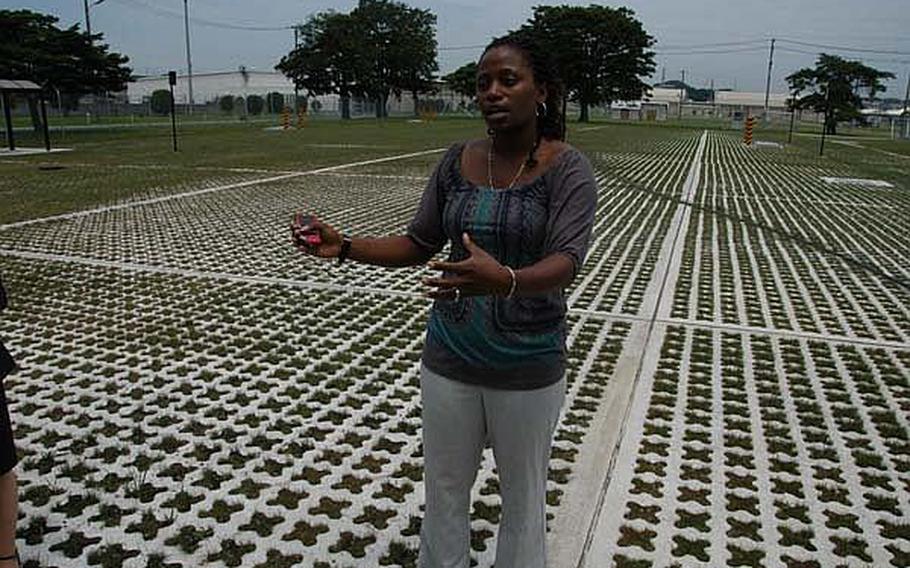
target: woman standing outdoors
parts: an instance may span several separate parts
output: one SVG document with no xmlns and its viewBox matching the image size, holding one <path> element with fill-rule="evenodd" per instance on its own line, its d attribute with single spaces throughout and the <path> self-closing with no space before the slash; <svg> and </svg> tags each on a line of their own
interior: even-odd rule
<svg viewBox="0 0 910 568">
<path fill-rule="evenodd" d="M 428 265 L 442 274 L 423 281 L 434 300 L 420 369 L 426 509 L 422 525 L 419 563 L 422 568 L 468 568 L 470 494 L 486 441 L 492 445 L 500 482 L 503 507 L 495 562 L 496 568 L 532 568 L 545 566 L 545 493 L 551 441 L 565 396 L 566 303 L 563 290 L 571 283 L 583 262 L 591 236 L 596 200 L 595 182 L 588 159 L 565 142 L 561 107 L 562 87 L 547 56 L 527 37 L 512 35 L 492 41 L 480 59 L 477 80 L 477 99 L 488 128 L 489 137 L 453 145 L 435 169 L 406 235 L 371 239 L 349 237 L 314 218 L 292 226 L 295 245 L 310 255 L 394 267 L 424 264 L 451 243 L 449 259 Z"/>
<path fill-rule="evenodd" d="M 14 360 L 0 340 L 0 568 L 9 568 L 21 566 L 15 544 L 16 528 L 18 512 L 17 480 L 14 468 L 17 463 L 17 458 L 3 381 L 16 367 Z M 7 308 L 7 295 L 0 278 L 0 313 Z"/>
</svg>

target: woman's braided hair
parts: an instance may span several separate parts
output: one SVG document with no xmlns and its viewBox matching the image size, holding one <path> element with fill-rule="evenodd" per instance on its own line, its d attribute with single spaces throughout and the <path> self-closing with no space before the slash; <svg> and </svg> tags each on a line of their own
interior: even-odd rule
<svg viewBox="0 0 910 568">
<path fill-rule="evenodd" d="M 485 49 L 481 59 L 489 50 L 500 47 L 511 47 L 521 52 L 528 62 L 532 70 L 535 82 L 540 85 L 545 85 L 547 90 L 547 98 L 545 102 L 545 112 L 541 113 L 542 108 L 538 108 L 537 125 L 537 136 L 535 144 L 530 152 L 526 163 L 529 168 L 537 165 L 536 153 L 543 138 L 550 140 L 565 140 L 565 124 L 562 110 L 564 86 L 557 72 L 556 67 L 547 51 L 527 33 L 519 32 L 512 33 L 495 39 Z"/>
</svg>

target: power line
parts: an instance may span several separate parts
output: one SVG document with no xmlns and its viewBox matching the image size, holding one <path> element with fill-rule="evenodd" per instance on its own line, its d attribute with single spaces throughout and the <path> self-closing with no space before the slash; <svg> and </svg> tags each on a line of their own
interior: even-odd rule
<svg viewBox="0 0 910 568">
<path fill-rule="evenodd" d="M 754 40 L 746 40 L 730 42 L 705 43 L 701 44 L 663 45 L 659 46 L 663 49 L 673 50 L 680 49 L 696 49 L 722 47 L 741 46 L 760 44 L 766 45 L 768 40 L 764 39 L 756 39 Z"/>
<path fill-rule="evenodd" d="M 860 56 L 856 59 L 863 61 L 870 61 L 891 63 L 906 64 L 910 63 L 910 59 L 886 58 L 876 57 Z M 789 53 L 801 54 L 814 56 L 818 56 L 820 52 L 799 49 L 788 47 L 783 47 L 779 46 L 775 49 Z"/>
<path fill-rule="evenodd" d="M 663 56 L 676 55 L 698 55 L 743 53 L 764 51 L 769 39 L 756 39 L 749 40 L 692 44 L 665 45 L 654 51 L 655 55 Z M 194 16 L 189 19 L 196 24 L 207 27 L 237 31 L 265 32 L 294 30 L 295 25 L 275 26 L 246 25 L 211 20 Z M 780 42 L 802 46 L 839 51 L 889 55 L 910 56 L 910 52 L 861 48 L 814 43 L 784 38 L 776 38 Z M 121 0 L 119 1 L 173 19 L 184 20 L 183 14 L 151 4 L 144 0 Z M 437 51 L 463 51 L 481 49 L 487 45 L 438 46 Z M 779 45 L 778 49 L 786 52 L 813 55 L 817 53 Z M 908 60 L 898 59 L 867 58 L 862 59 L 906 64 Z M 712 49 L 728 47 L 733 49 Z M 97 0 L 94 4 L 101 3 Z"/>
<path fill-rule="evenodd" d="M 447 46 L 437 47 L 437 51 L 452 51 L 465 50 L 482 49 L 486 47 L 486 45 L 471 45 L 469 46 Z"/>
<path fill-rule="evenodd" d="M 843 51 L 889 55 L 910 56 L 910 52 L 897 51 L 893 50 L 883 50 L 864 48 L 860 48 L 844 46 L 840 46 L 825 44 L 819 44 L 797 40 L 793 40 L 784 38 L 778 38 L 779 41 L 803 46 Z"/>
<path fill-rule="evenodd" d="M 701 50 L 679 51 L 655 51 L 655 55 L 688 55 L 711 54 L 723 54 L 736 53 L 755 52 L 759 51 L 764 52 L 766 47 L 762 45 L 758 46 L 737 49 L 715 50 Z"/>
<path fill-rule="evenodd" d="M 753 51 L 764 51 L 767 40 L 752 40 L 754 41 L 730 42 L 699 44 L 695 44 L 687 46 L 668 46 L 657 50 L 653 53 L 660 55 L 676 55 L 722 53 L 735 53 Z M 482 49 L 487 45 L 478 45 L 452 46 L 441 46 L 436 49 L 439 51 L 452 51 L 476 49 Z M 724 46 L 752 46 L 735 49 L 728 49 L 720 50 L 706 49 L 713 47 L 722 47 Z"/>
<path fill-rule="evenodd" d="M 239 31 L 255 31 L 259 32 L 276 31 L 284 31 L 295 28 L 292 26 L 253 26 L 227 23 L 215 21 L 197 17 L 191 17 L 190 20 L 197 24 L 209 27 Z M 184 20 L 184 15 L 173 11 L 149 4 L 141 0 L 120 0 L 157 14 L 175 19 Z"/>
</svg>

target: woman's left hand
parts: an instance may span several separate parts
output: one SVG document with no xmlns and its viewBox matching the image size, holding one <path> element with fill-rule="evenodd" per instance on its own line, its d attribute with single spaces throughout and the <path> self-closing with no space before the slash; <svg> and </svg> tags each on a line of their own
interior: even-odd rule
<svg viewBox="0 0 910 568">
<path fill-rule="evenodd" d="M 424 279 L 423 283 L 430 288 L 425 295 L 434 299 L 454 299 L 458 297 L 503 294 L 507 294 L 511 284 L 511 277 L 509 271 L 488 253 L 474 243 L 465 232 L 462 237 L 464 246 L 470 257 L 460 262 L 431 262 L 427 265 L 430 269 L 451 273 L 448 277 L 433 277 Z"/>
</svg>

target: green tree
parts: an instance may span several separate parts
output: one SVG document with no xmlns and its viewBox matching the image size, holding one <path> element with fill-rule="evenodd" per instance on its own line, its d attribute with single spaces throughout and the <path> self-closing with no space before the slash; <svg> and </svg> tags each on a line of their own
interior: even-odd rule
<svg viewBox="0 0 910 568">
<path fill-rule="evenodd" d="M 66 95 L 67 110 L 73 110 L 80 95 L 122 91 L 131 79 L 131 69 L 125 65 L 129 59 L 121 54 L 109 51 L 109 46 L 102 43 L 103 34 L 92 34 L 91 41 L 76 25 L 63 29 L 57 28 L 58 17 L 27 10 L 0 10 L 0 77 L 30 80 L 51 91 L 55 89 Z"/>
<path fill-rule="evenodd" d="M 358 39 L 357 23 L 350 15 L 328 11 L 315 14 L 305 23 L 298 26 L 299 46 L 281 59 L 276 68 L 296 83 L 297 87 L 303 89 L 311 96 L 338 94 L 341 98 L 343 119 L 350 118 L 350 97 L 363 96 L 364 90 L 356 79 L 364 74 L 367 60 Z"/>
<path fill-rule="evenodd" d="M 654 52 L 649 49 L 656 43 L 630 9 L 593 5 L 587 7 L 571 6 L 536 6 L 532 17 L 518 32 L 528 34 L 552 54 L 566 87 L 566 97 L 580 105 L 579 122 L 588 122 L 589 110 L 592 105 L 607 105 L 616 100 L 639 100 L 650 87 L 641 79 L 652 74 L 655 68 Z"/>
<path fill-rule="evenodd" d="M 451 73 L 442 78 L 454 92 L 466 98 L 473 98 L 476 94 L 476 86 L 478 66 L 476 62 L 469 62 Z"/>
<path fill-rule="evenodd" d="M 359 0 L 358 6 L 350 13 L 357 23 L 356 29 L 362 34 L 361 48 L 369 61 L 357 79 L 364 87 L 367 96 L 375 101 L 377 118 L 387 116 L 387 100 L 392 93 L 399 97 L 404 91 L 411 92 L 417 110 L 417 92 L 430 90 L 433 76 L 437 70 L 435 28 L 436 16 L 428 10 L 416 9 L 392 0 Z"/>
<path fill-rule="evenodd" d="M 310 95 L 338 94 L 342 100 L 342 117 L 349 118 L 349 101 L 352 96 L 365 97 L 376 101 L 377 116 L 385 116 L 388 98 L 392 94 L 398 96 L 407 91 L 416 99 L 417 93 L 431 89 L 433 74 L 437 71 L 435 29 L 436 16 L 427 10 L 415 9 L 391 0 L 360 0 L 358 5 L 349 15 L 330 11 L 315 14 L 299 28 L 300 45 L 280 61 L 276 68 L 294 81 Z"/>
<path fill-rule="evenodd" d="M 390 88 L 399 97 L 403 91 L 410 93 L 413 101 L 415 114 L 418 110 L 418 98 L 420 93 L 435 93 L 434 78 L 438 71 L 436 31 L 437 16 L 428 10 L 409 8 L 400 3 L 395 6 L 398 11 L 397 26 L 393 33 L 393 43 L 390 52 Z"/>
<path fill-rule="evenodd" d="M 838 122 L 863 119 L 861 112 L 863 96 L 873 101 L 877 94 L 886 90 L 883 80 L 895 78 L 893 73 L 881 71 L 865 65 L 858 61 L 846 60 L 838 56 L 821 53 L 814 68 L 804 68 L 786 77 L 795 100 L 793 107 L 797 109 L 809 108 L 824 116 L 824 127 L 827 134 L 836 135 Z"/>
<path fill-rule="evenodd" d="M 219 107 L 223 113 L 232 113 L 234 109 L 234 97 L 230 95 L 226 95 L 219 98 Z"/>
<path fill-rule="evenodd" d="M 169 90 L 161 89 L 154 91 L 151 96 L 150 104 L 152 113 L 153 112 L 160 115 L 165 115 L 170 113 L 171 105 L 171 95 Z"/>
<path fill-rule="evenodd" d="M 257 115 L 261 114 L 265 107 L 265 100 L 259 95 L 254 95 L 247 96 L 247 109 L 249 113 L 253 115 Z"/>
</svg>

